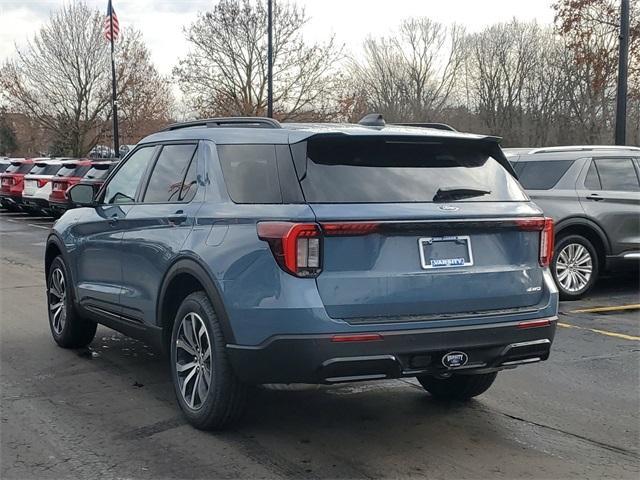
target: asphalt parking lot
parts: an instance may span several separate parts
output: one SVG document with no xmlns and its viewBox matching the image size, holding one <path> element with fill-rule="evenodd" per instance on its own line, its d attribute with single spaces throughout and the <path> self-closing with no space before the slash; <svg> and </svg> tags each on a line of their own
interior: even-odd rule
<svg viewBox="0 0 640 480">
<path fill-rule="evenodd" d="M 621 278 L 603 278 L 589 299 L 561 304 L 559 326 L 550 361 L 500 373 L 492 390 L 468 404 L 444 405 L 433 401 L 413 380 L 402 380 L 326 387 L 264 388 L 254 390 L 246 420 L 233 431 L 214 434 L 194 430 L 183 420 L 175 403 L 166 362 L 143 344 L 101 327 L 90 349 L 69 352 L 54 345 L 47 325 L 42 257 L 50 219 L 0 211 L 0 298 L 1 478 L 392 478 L 638 478 L 640 471 L 640 298 L 637 272 Z"/>
</svg>

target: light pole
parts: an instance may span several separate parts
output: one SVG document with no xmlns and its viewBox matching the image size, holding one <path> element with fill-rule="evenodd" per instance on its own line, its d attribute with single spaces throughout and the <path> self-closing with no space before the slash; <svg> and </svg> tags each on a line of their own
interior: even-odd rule
<svg viewBox="0 0 640 480">
<path fill-rule="evenodd" d="M 627 94 L 628 61 L 629 39 L 629 0 L 621 0 L 621 13 L 619 43 L 619 62 L 617 92 L 616 119 L 615 130 L 615 145 L 626 145 L 626 126 Z"/>
<path fill-rule="evenodd" d="M 267 69 L 267 115 L 269 118 L 273 118 L 273 17 L 273 0 L 268 0 L 268 36 Z"/>
</svg>

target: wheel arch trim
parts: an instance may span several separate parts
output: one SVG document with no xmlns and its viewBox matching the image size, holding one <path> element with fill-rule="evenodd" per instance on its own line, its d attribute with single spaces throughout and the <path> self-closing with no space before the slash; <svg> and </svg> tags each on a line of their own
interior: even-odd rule
<svg viewBox="0 0 640 480">
<path fill-rule="evenodd" d="M 191 256 L 183 256 L 176 259 L 166 272 L 160 287 L 156 302 L 156 325 L 161 328 L 165 328 L 162 321 L 164 314 L 163 309 L 164 299 L 167 294 L 167 290 L 173 279 L 178 275 L 186 273 L 194 277 L 204 288 L 205 292 L 211 301 L 223 331 L 226 343 L 232 343 L 236 340 L 223 302 L 219 287 L 206 266 L 204 266 L 200 260 Z"/>
<path fill-rule="evenodd" d="M 587 228 L 593 231 L 600 239 L 604 247 L 605 253 L 604 251 L 605 256 L 609 255 L 611 251 L 611 247 L 609 239 L 602 227 L 592 220 L 581 217 L 571 217 L 560 221 L 556 224 L 555 233 L 556 238 L 565 230 L 568 228 L 578 226 Z"/>
<path fill-rule="evenodd" d="M 62 239 L 54 233 L 50 233 L 46 241 L 45 253 L 43 258 L 45 265 L 45 285 L 47 285 L 48 279 L 48 270 L 46 264 L 46 258 L 48 250 L 53 244 L 58 249 L 66 267 L 66 273 L 69 277 L 71 288 L 70 290 L 74 304 L 76 304 L 77 294 L 77 287 L 71 262 L 69 258 L 69 254 Z"/>
</svg>

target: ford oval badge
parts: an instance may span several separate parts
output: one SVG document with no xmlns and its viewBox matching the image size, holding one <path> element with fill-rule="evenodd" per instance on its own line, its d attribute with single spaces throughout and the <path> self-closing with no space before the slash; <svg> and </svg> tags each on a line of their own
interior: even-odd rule
<svg viewBox="0 0 640 480">
<path fill-rule="evenodd" d="M 459 209 L 459 207 L 451 205 L 442 205 L 438 206 L 439 209 L 445 211 L 458 211 Z"/>
<path fill-rule="evenodd" d="M 454 351 L 446 354 L 442 357 L 442 363 L 445 367 L 450 368 L 457 368 L 466 365 L 468 358 L 467 354 L 463 352 L 458 351 Z"/>
</svg>

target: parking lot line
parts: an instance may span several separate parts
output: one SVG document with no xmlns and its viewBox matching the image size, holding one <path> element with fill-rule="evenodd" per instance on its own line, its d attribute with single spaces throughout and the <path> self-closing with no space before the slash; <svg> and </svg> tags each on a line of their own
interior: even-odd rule
<svg viewBox="0 0 640 480">
<path fill-rule="evenodd" d="M 618 311 L 635 310 L 640 309 L 640 304 L 630 304 L 626 305 L 603 307 L 596 307 L 584 309 L 573 310 L 568 313 L 597 313 Z"/>
<path fill-rule="evenodd" d="M 50 229 L 50 226 L 46 226 L 42 225 L 34 224 L 29 223 L 28 225 L 34 227 L 44 229 Z"/>
<path fill-rule="evenodd" d="M 558 322 L 558 326 L 566 328 L 585 330 L 595 333 L 604 335 L 623 339 L 633 341 L 640 341 L 640 337 L 613 332 L 597 329 L 587 328 L 565 323 Z"/>
</svg>

